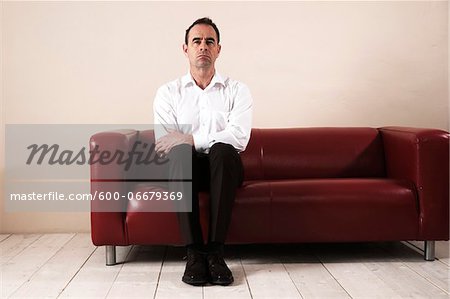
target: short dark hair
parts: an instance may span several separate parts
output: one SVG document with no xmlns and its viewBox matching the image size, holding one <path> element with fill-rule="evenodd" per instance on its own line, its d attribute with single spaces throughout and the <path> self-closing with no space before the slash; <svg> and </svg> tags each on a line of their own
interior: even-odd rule
<svg viewBox="0 0 450 299">
<path fill-rule="evenodd" d="M 209 18 L 208 17 L 204 17 L 204 18 L 197 19 L 194 23 L 192 23 L 186 31 L 185 36 L 185 43 L 187 46 L 188 42 L 188 35 L 192 27 L 199 24 L 203 24 L 211 26 L 215 30 L 217 37 L 217 43 L 220 43 L 220 35 L 219 30 L 215 23 Z"/>
</svg>

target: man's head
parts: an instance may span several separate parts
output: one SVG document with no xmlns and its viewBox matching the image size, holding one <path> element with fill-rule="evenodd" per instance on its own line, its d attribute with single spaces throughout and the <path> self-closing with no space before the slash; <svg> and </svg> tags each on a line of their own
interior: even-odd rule
<svg viewBox="0 0 450 299">
<path fill-rule="evenodd" d="M 218 28 L 216 25 L 210 18 L 205 17 L 203 18 L 197 19 L 193 24 L 189 26 L 185 33 L 185 43 L 187 46 L 188 42 L 188 38 L 190 30 L 196 25 L 201 24 L 207 25 L 211 26 L 214 30 L 216 34 L 217 39 L 217 43 L 220 44 L 220 33 Z"/>
<path fill-rule="evenodd" d="M 216 25 L 208 18 L 202 18 L 197 20 L 186 30 L 185 37 L 185 43 L 183 46 L 183 50 L 186 56 L 188 57 L 191 67 L 201 68 L 214 67 L 214 64 L 221 50 L 220 39 L 220 34 Z"/>
</svg>

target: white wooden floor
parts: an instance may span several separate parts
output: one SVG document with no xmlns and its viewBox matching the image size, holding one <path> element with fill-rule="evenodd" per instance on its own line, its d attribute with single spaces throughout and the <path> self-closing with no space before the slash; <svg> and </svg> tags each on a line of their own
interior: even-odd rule
<svg viewBox="0 0 450 299">
<path fill-rule="evenodd" d="M 182 259 L 185 253 L 183 248 L 162 246 L 139 246 L 117 247 L 117 258 L 120 265 L 105 267 L 105 248 L 92 245 L 89 234 L 51 234 L 9 235 L 0 235 L 0 288 L 2 297 L 39 297 L 58 298 L 62 297 L 133 298 L 295 298 L 449 298 L 450 289 L 449 242 L 437 242 L 437 255 L 439 259 L 433 262 L 426 262 L 416 247 L 406 243 L 319 244 L 285 245 L 247 245 L 227 247 L 227 260 L 235 278 L 235 283 L 227 287 L 215 286 L 193 287 L 180 282 L 185 263 Z"/>
</svg>

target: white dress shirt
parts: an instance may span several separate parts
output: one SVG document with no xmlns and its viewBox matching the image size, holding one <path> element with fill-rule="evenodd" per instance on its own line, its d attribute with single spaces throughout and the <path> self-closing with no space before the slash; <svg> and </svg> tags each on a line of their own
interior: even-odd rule
<svg viewBox="0 0 450 299">
<path fill-rule="evenodd" d="M 240 152 L 245 150 L 250 137 L 252 120 L 252 98 L 248 87 L 242 83 L 220 75 L 216 72 L 209 85 L 203 90 L 196 84 L 190 73 L 178 79 L 165 84 L 158 89 L 154 102 L 154 112 L 155 134 L 156 141 L 173 129 L 193 136 L 195 149 L 199 152 L 208 153 L 211 146 L 219 142 L 230 144 Z"/>
</svg>

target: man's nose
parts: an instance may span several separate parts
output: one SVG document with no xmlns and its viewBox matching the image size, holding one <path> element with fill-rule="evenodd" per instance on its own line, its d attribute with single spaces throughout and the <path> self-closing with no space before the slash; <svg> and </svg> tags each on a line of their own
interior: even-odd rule
<svg viewBox="0 0 450 299">
<path fill-rule="evenodd" d="M 201 40 L 200 46 L 200 50 L 203 51 L 207 51 L 208 49 L 207 45 L 205 40 L 203 40 L 202 42 Z"/>
</svg>

